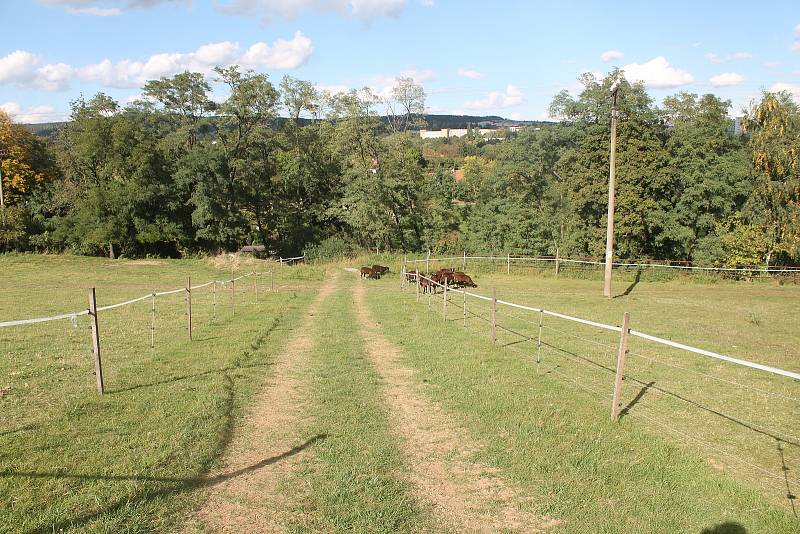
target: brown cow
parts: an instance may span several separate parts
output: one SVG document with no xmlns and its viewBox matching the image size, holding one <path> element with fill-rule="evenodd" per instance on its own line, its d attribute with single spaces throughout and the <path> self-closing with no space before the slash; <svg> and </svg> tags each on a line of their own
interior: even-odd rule
<svg viewBox="0 0 800 534">
<path fill-rule="evenodd" d="M 457 272 L 453 274 L 453 282 L 461 287 L 471 287 L 476 288 L 477 286 L 471 278 L 471 277 L 461 272 Z"/>
<path fill-rule="evenodd" d="M 372 268 L 368 267 L 362 267 L 360 270 L 360 274 L 362 279 L 367 278 L 374 278 L 375 274 Z"/>
<path fill-rule="evenodd" d="M 378 271 L 381 275 L 390 270 L 389 267 L 378 265 L 377 264 L 372 266 L 373 271 Z"/>
<path fill-rule="evenodd" d="M 414 281 L 415 279 L 419 274 L 417 270 L 412 270 L 410 271 L 406 271 L 405 275 L 407 280 L 410 281 Z"/>
</svg>

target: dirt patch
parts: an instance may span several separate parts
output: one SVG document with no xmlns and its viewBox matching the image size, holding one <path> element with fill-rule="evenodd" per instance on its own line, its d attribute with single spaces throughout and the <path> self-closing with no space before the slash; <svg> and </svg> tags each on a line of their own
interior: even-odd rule
<svg viewBox="0 0 800 534">
<path fill-rule="evenodd" d="M 431 504 L 435 514 L 445 527 L 461 532 L 496 532 L 501 531 L 540 532 L 558 525 L 561 521 L 536 515 L 524 510 L 529 500 L 522 491 L 503 479 L 493 468 L 466 459 L 480 449 L 480 445 L 469 439 L 465 430 L 459 427 L 437 406 L 424 398 L 413 378 L 413 370 L 399 364 L 400 350 L 380 333 L 379 327 L 370 316 L 364 300 L 364 289 L 361 283 L 355 283 L 354 292 L 357 313 L 366 347 L 379 375 L 385 383 L 384 391 L 393 427 L 399 435 L 406 465 L 410 466 L 410 480 L 423 500 Z"/>
<path fill-rule="evenodd" d="M 272 377 L 241 425 L 226 453 L 223 467 L 210 475 L 215 485 L 207 489 L 207 498 L 202 506 L 187 523 L 186 531 L 243 532 L 284 532 L 290 520 L 289 511 L 291 507 L 279 489 L 299 463 L 305 460 L 319 437 L 303 440 L 299 432 L 306 424 L 306 400 L 309 387 L 310 353 L 314 345 L 313 324 L 321 304 L 335 288 L 335 279 L 331 278 L 324 284 L 315 300 L 307 311 L 307 315 L 278 356 Z"/>
</svg>

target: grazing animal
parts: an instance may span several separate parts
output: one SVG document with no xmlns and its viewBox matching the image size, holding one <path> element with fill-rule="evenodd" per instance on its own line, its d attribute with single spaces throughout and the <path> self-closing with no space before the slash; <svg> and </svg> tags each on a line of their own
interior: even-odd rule
<svg viewBox="0 0 800 534">
<path fill-rule="evenodd" d="M 432 281 L 427 278 L 420 278 L 420 286 L 422 287 L 423 293 L 434 292 L 435 292 L 435 287 L 436 287 Z"/>
<path fill-rule="evenodd" d="M 360 270 L 360 274 L 362 279 L 367 278 L 373 278 L 375 273 L 374 272 L 372 268 L 368 267 L 362 267 Z"/>
<path fill-rule="evenodd" d="M 409 271 L 406 271 L 405 275 L 407 280 L 412 281 L 416 280 L 415 279 L 418 275 L 419 274 L 417 270 L 413 270 Z"/>
<path fill-rule="evenodd" d="M 454 283 L 462 287 L 471 287 L 476 288 L 477 286 L 471 278 L 471 277 L 464 273 L 458 272 L 453 274 Z"/>
<path fill-rule="evenodd" d="M 378 265 L 377 264 L 372 266 L 372 269 L 381 273 L 382 274 L 389 271 L 389 267 Z"/>
</svg>

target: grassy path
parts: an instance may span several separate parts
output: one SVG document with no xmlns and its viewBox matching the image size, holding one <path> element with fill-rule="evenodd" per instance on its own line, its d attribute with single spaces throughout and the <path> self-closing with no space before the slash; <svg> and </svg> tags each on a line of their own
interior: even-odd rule
<svg viewBox="0 0 800 534">
<path fill-rule="evenodd" d="M 464 331 L 461 318 L 443 322 L 440 305 L 429 312 L 426 303 L 415 303 L 413 294 L 400 294 L 393 280 L 369 284 L 366 297 L 370 317 L 382 324 L 382 334 L 401 348 L 400 365 L 414 369 L 412 379 L 429 400 L 454 416 L 476 441 L 487 444 L 476 456 L 479 461 L 495 468 L 534 499 L 536 513 L 564 521 L 555 532 L 704 532 L 746 532 L 800 532 L 800 521 L 789 511 L 772 504 L 760 492 L 721 475 L 698 456 L 682 450 L 631 421 L 615 425 L 608 421 L 607 406 L 595 403 L 593 398 L 548 374 L 536 372 L 535 362 L 506 348 L 493 347 L 482 332 L 480 337 Z"/>
<path fill-rule="evenodd" d="M 276 357 L 270 381 L 259 396 L 225 454 L 224 466 L 208 480 L 206 500 L 186 527 L 188 531 L 202 530 L 242 532 L 247 531 L 271 532 L 284 530 L 288 520 L 285 513 L 288 506 L 279 489 L 292 471 L 311 451 L 312 446 L 321 436 L 302 439 L 299 433 L 307 406 L 306 398 L 309 392 L 310 367 L 310 352 L 313 346 L 314 322 L 321 306 L 335 288 L 335 279 L 329 279 L 321 289 L 302 322 L 294 331 Z"/>
<path fill-rule="evenodd" d="M 315 455 L 291 476 L 289 498 L 295 504 L 291 532 L 347 532 L 372 533 L 432 531 L 429 510 L 415 498 L 398 444 L 391 430 L 391 422 L 382 399 L 382 386 L 361 339 L 351 290 L 347 287 L 336 292 L 321 307 L 315 331 L 316 344 L 312 357 L 313 382 L 310 406 L 311 423 L 305 430 L 304 438 L 321 437 L 314 448 Z M 358 281 L 354 275 L 341 273 L 347 286 Z"/>
<path fill-rule="evenodd" d="M 410 479 L 420 500 L 432 504 L 433 510 L 440 525 L 455 532 L 538 532 L 557 525 L 560 521 L 541 517 L 529 511 L 533 504 L 518 488 L 504 480 L 494 468 L 471 459 L 481 447 L 450 417 L 421 393 L 420 387 L 413 378 L 413 370 L 400 363 L 400 350 L 380 332 L 380 323 L 376 323 L 366 307 L 363 283 L 359 281 L 353 286 L 360 332 L 370 357 L 384 383 L 383 395 L 390 412 L 392 427 L 401 441 L 404 461 L 410 470 Z"/>
</svg>

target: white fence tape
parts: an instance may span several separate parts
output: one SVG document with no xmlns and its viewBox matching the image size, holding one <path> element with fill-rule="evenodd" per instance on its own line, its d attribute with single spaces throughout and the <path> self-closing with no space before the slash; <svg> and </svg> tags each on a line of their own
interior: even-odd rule
<svg viewBox="0 0 800 534">
<path fill-rule="evenodd" d="M 68 319 L 73 319 L 78 316 L 88 315 L 88 310 L 81 311 L 46 317 L 0 322 L 0 328 L 40 323 Z M 185 292 L 186 287 L 172 290 L 152 293 L 126 301 L 96 308 L 99 312 L 113 309 L 136 303 L 150 298 L 175 294 Z M 216 282 L 223 284 L 242 279 L 253 275 L 266 274 L 270 274 L 271 271 L 260 273 L 250 273 L 225 281 L 213 281 L 197 286 L 192 286 L 192 290 L 206 287 Z"/>
<path fill-rule="evenodd" d="M 629 329 L 629 335 L 637 337 L 660 344 L 732 363 L 800 381 L 800 373 L 785 370 L 750 361 L 732 357 L 683 344 L 634 330 Z M 543 309 L 526 306 L 497 299 L 497 303 L 532 312 L 540 312 L 546 315 L 598 328 L 621 333 L 622 327 L 604 324 Z M 489 301 L 493 300 L 488 297 L 448 287 L 448 290 Z M 440 287 L 446 286 L 418 273 L 408 273 L 408 277 L 426 279 Z"/>
<path fill-rule="evenodd" d="M 72 319 L 78 316 L 88 315 L 89 311 L 87 310 L 53 316 L 11 321 L 0 322 L 0 328 L 40 323 L 59 320 Z"/>
<path fill-rule="evenodd" d="M 698 271 L 751 273 L 795 273 L 800 275 L 800 267 L 767 268 L 754 266 L 749 268 L 711 267 L 706 267 L 682 265 L 673 265 L 658 263 L 613 262 L 612 266 L 617 267 L 658 268 Z M 496 260 L 506 262 L 510 261 L 555 262 L 591 265 L 606 265 L 600 261 L 582 260 L 567 258 L 537 257 L 511 256 L 457 256 L 459 257 L 424 258 L 408 260 L 408 263 L 417 264 L 429 262 L 438 262 L 462 260 Z"/>
</svg>

